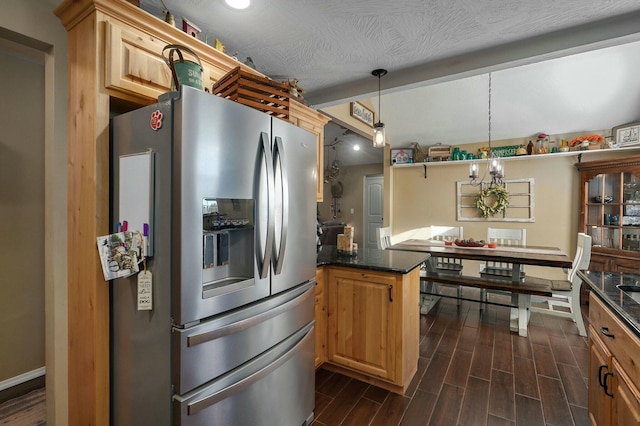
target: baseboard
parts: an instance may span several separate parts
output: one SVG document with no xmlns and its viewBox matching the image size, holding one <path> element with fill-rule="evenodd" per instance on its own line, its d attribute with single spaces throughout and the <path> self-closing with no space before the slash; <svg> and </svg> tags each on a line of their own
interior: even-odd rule
<svg viewBox="0 0 640 426">
<path fill-rule="evenodd" d="M 45 367 L 42 367 L 0 382 L 0 403 L 2 403 L 45 386 Z"/>
</svg>

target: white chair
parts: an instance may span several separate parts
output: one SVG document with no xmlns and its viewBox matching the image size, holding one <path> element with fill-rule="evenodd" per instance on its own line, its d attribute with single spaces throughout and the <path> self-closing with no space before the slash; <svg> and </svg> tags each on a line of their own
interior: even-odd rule
<svg viewBox="0 0 640 426">
<path fill-rule="evenodd" d="M 431 226 L 431 240 L 443 241 L 448 240 L 463 239 L 463 227 L 435 226 Z M 444 257 L 433 257 L 432 265 L 433 265 L 438 273 L 447 273 L 460 274 L 463 268 L 462 261 L 459 259 Z"/>
<path fill-rule="evenodd" d="M 499 245 L 508 246 L 522 246 L 526 245 L 526 229 L 487 228 L 487 242 L 494 242 Z M 494 262 L 492 261 L 480 266 L 480 275 L 485 278 L 511 280 L 513 275 L 512 263 L 500 262 Z M 481 289 L 480 292 L 481 309 L 488 298 L 488 293 L 507 295 L 509 293 L 502 291 L 497 291 Z M 524 265 L 520 266 L 520 278 L 523 279 L 525 274 Z"/>
<path fill-rule="evenodd" d="M 461 259 L 436 256 L 432 256 L 428 261 L 430 266 L 430 272 L 434 272 L 440 274 L 461 275 L 463 267 Z M 440 241 L 460 239 L 463 239 L 463 227 L 435 226 L 431 225 L 431 239 Z M 437 288 L 438 285 L 424 280 L 425 289 L 420 290 L 427 293 L 438 293 Z M 459 306 L 462 295 L 462 286 L 457 285 L 439 284 L 456 288 Z"/>
<path fill-rule="evenodd" d="M 487 242 L 493 242 L 503 246 L 526 246 L 526 229 L 515 229 L 487 228 Z M 512 264 L 503 262 L 487 262 L 481 266 L 480 275 L 492 278 L 503 278 L 511 280 L 513 275 Z M 521 265 L 520 272 L 521 279 L 524 276 L 524 265 Z"/>
<path fill-rule="evenodd" d="M 383 250 L 387 248 L 391 245 L 391 227 L 381 227 L 376 230 L 377 238 L 377 243 L 378 249 Z"/>
<path fill-rule="evenodd" d="M 568 272 L 567 280 L 556 281 L 552 280 L 552 298 L 547 298 L 537 297 L 533 298 L 530 311 L 570 318 L 576 323 L 578 330 L 580 336 L 587 336 L 586 330 L 582 316 L 580 305 L 580 294 L 582 285 L 582 281 L 577 275 L 577 271 L 589 268 L 591 252 L 591 236 L 579 232 L 576 251 L 572 265 Z M 539 304 L 546 304 L 547 308 L 536 306 Z"/>
</svg>

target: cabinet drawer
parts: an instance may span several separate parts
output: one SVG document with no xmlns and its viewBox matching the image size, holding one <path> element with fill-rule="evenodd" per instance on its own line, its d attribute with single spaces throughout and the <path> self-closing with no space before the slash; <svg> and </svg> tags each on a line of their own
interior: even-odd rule
<svg viewBox="0 0 640 426">
<path fill-rule="evenodd" d="M 589 318 L 593 328 L 617 360 L 620 365 L 634 383 L 640 382 L 640 364 L 637 360 L 637 354 L 640 353 L 640 340 L 627 329 L 627 326 L 622 323 L 599 298 L 592 293 L 589 306 Z"/>
</svg>

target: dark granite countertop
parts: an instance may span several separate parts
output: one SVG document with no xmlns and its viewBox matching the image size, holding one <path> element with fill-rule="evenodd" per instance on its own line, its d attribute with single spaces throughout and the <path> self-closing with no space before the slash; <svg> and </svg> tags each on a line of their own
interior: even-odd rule
<svg viewBox="0 0 640 426">
<path fill-rule="evenodd" d="M 620 285 L 640 286 L 640 274 L 599 271 L 588 271 L 578 271 L 578 275 L 605 303 L 639 338 L 640 336 L 640 292 L 626 292 L 617 287 Z"/>
<path fill-rule="evenodd" d="M 360 248 L 356 257 L 347 257 L 337 256 L 337 246 L 321 246 L 317 258 L 317 266 L 340 266 L 384 272 L 400 273 L 404 274 L 409 272 L 425 261 L 429 257 L 428 253 L 406 252 L 394 250 L 384 250 Z"/>
</svg>

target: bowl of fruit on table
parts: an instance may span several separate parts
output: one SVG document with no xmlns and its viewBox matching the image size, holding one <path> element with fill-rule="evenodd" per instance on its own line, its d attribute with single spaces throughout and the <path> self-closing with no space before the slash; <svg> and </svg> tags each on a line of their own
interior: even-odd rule
<svg viewBox="0 0 640 426">
<path fill-rule="evenodd" d="M 463 240 L 458 239 L 454 240 L 454 244 L 457 246 L 462 247 L 484 247 L 487 243 L 483 240 L 475 240 L 472 238 Z"/>
</svg>

